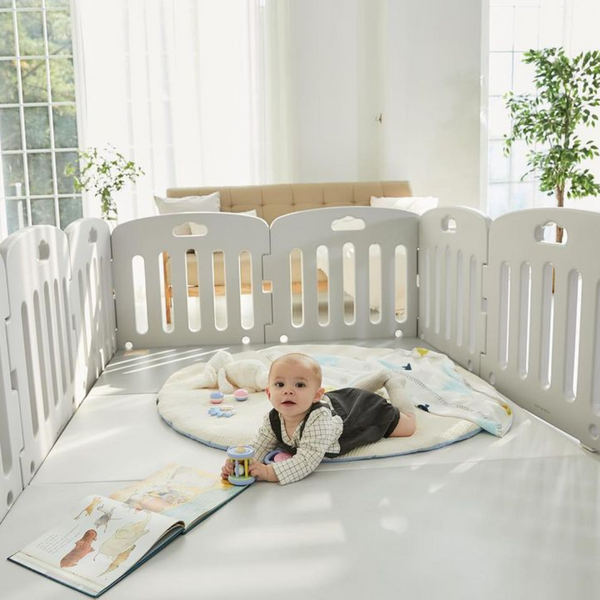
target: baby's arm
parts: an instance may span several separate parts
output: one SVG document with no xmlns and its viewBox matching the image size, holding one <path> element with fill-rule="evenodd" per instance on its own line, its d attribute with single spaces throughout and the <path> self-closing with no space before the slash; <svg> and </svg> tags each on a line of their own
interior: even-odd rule
<svg viewBox="0 0 600 600">
<path fill-rule="evenodd" d="M 310 414 L 295 455 L 287 460 L 271 465 L 277 481 L 283 485 L 301 480 L 315 470 L 321 462 L 332 443 L 339 437 L 340 431 L 332 419 L 331 414 L 327 409 L 319 409 Z"/>
</svg>

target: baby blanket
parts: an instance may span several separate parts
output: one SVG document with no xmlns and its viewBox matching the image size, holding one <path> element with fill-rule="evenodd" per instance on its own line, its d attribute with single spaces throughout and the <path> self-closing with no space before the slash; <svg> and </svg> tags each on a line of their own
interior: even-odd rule
<svg viewBox="0 0 600 600">
<path fill-rule="evenodd" d="M 392 350 L 382 356 L 378 356 L 365 350 L 363 359 L 337 354 L 315 352 L 311 354 L 321 365 L 323 372 L 323 384 L 326 390 L 350 387 L 359 379 L 370 373 L 375 373 L 385 368 L 404 380 L 407 394 L 417 408 L 437 415 L 464 419 L 472 422 L 492 434 L 501 438 L 511 427 L 513 415 L 509 405 L 493 387 L 456 365 L 445 355 L 422 348 L 410 350 Z M 263 390 L 267 382 L 268 367 L 273 360 L 286 352 L 286 348 L 276 347 L 258 354 L 262 360 L 238 357 L 236 361 L 227 351 L 219 351 L 202 370 L 197 369 L 195 382 L 189 382 L 197 388 L 217 388 L 225 394 L 229 394 L 239 387 L 251 392 Z M 385 396 L 386 392 L 382 389 L 379 393 Z"/>
</svg>

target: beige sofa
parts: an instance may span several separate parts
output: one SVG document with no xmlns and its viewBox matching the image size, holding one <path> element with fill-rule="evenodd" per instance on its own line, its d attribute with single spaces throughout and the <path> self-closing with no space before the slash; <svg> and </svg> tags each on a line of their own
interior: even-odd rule
<svg viewBox="0 0 600 600">
<path fill-rule="evenodd" d="M 369 206 L 371 197 L 404 197 L 411 196 L 410 184 L 405 181 L 317 183 L 264 185 L 236 187 L 202 187 L 168 188 L 167 198 L 180 198 L 190 196 L 204 196 L 219 191 L 221 200 L 221 212 L 243 212 L 255 210 L 258 217 L 263 218 L 269 225 L 279 216 L 294 212 L 324 207 L 347 206 Z M 170 281 L 170 262 L 165 256 L 164 261 L 166 316 L 167 323 L 171 323 L 171 309 L 172 299 Z M 188 295 L 192 296 L 197 295 L 198 285 L 195 258 L 193 254 L 188 256 Z M 217 255 L 215 262 L 215 295 L 224 294 L 224 285 L 222 265 Z M 301 284 L 300 263 L 292 264 L 293 291 L 297 293 Z M 250 286 L 248 265 L 241 264 L 242 293 L 249 291 Z M 327 277 L 320 269 L 319 274 L 319 290 L 326 293 L 327 285 Z"/>
</svg>

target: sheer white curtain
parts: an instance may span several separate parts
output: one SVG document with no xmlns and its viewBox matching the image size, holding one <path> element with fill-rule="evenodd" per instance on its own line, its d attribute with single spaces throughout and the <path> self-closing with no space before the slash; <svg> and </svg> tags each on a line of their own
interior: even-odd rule
<svg viewBox="0 0 600 600">
<path fill-rule="evenodd" d="M 287 159 L 283 144 L 273 140 L 285 140 L 286 100 L 281 87 L 273 84 L 273 77 L 285 70 L 280 61 L 286 54 L 279 49 L 283 41 L 279 28 L 285 16 L 285 2 L 279 7 L 264 0 L 115 0 L 82 0 L 77 2 L 75 15 L 79 97 L 80 143 L 82 147 L 112 145 L 143 168 L 146 174 L 133 190 L 124 191 L 118 199 L 120 221 L 154 214 L 153 193 L 163 193 L 166 187 L 206 185 L 241 185 L 285 180 Z M 85 214 L 98 214 L 96 202 L 91 198 Z"/>
</svg>

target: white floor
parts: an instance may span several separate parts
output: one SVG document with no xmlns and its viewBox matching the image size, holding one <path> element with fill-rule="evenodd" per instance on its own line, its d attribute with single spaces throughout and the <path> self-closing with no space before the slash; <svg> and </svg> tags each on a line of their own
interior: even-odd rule
<svg viewBox="0 0 600 600">
<path fill-rule="evenodd" d="M 258 483 L 185 536 L 179 538 L 104 596 L 113 599 L 311 599 L 415 598 L 420 599 L 584 599 L 597 597 L 600 583 L 600 462 L 567 437 L 517 408 L 513 429 L 501 440 L 484 433 L 437 451 L 387 459 L 323 465 L 304 481 L 288 486 Z M 0 525 L 0 556 L 6 557 L 27 544 L 67 513 L 68 507 L 87 493 L 111 493 L 173 461 L 218 472 L 225 453 L 203 446 L 174 432 L 160 419 L 155 408 L 156 393 L 170 373 L 197 360 L 206 360 L 213 348 L 118 354 L 83 404 L 28 487 Z M 1 600 L 83 598 L 80 594 L 4 560 L 0 562 L 0 596 Z M 390 345 L 369 341 L 370 346 Z M 412 347 L 411 339 L 401 344 Z"/>
</svg>

